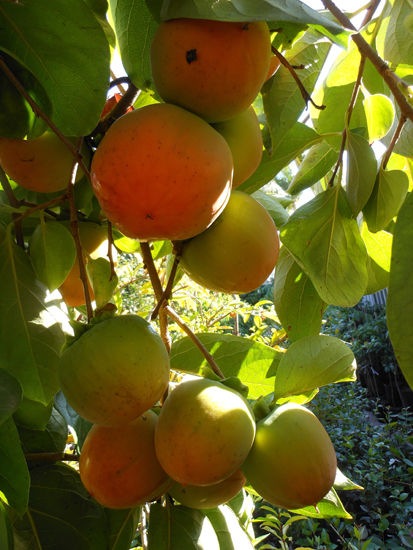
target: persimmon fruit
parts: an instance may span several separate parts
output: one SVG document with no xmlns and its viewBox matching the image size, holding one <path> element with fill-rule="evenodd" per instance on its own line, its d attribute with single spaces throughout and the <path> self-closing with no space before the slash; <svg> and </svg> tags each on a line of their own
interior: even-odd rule
<svg viewBox="0 0 413 550">
<path fill-rule="evenodd" d="M 100 117 L 101 119 L 105 117 L 113 108 L 119 101 L 122 97 L 122 95 L 118 93 L 115 93 L 115 94 L 107 99 L 105 105 L 103 109 Z M 126 112 L 130 112 L 134 110 L 134 109 L 131 105 L 126 111 Z"/>
<path fill-rule="evenodd" d="M 165 102 L 176 104 L 196 114 L 209 122 L 218 122 L 227 120 L 243 112 L 252 104 L 265 80 L 268 72 L 271 52 L 271 39 L 267 22 L 228 22 L 186 18 L 177 18 L 160 24 L 153 37 L 150 53 L 152 76 L 156 90 Z"/>
<path fill-rule="evenodd" d="M 251 105 L 246 111 L 229 120 L 213 124 L 212 125 L 226 140 L 230 148 L 233 157 L 234 169 L 232 189 L 236 188 L 245 181 L 255 172 L 261 161 L 263 149 L 263 142 L 258 118 L 253 107 Z"/>
<path fill-rule="evenodd" d="M 43 193 L 51 193 L 63 190 L 68 186 L 74 158 L 71 152 L 55 133 L 51 131 L 47 131 L 35 139 L 28 140 L 0 137 L 0 165 L 11 179 L 27 190 Z M 84 157 L 84 161 L 87 166 L 90 160 L 90 151 L 85 143 L 81 150 Z M 83 171 L 79 168 L 76 175 L 76 183 L 84 176 Z M 77 138 L 69 138 L 76 145 Z"/>
<path fill-rule="evenodd" d="M 279 407 L 264 419 L 258 422 L 255 440 L 251 450 L 242 467 L 242 471 L 251 485 L 265 500 L 278 507 L 293 510 L 316 504 L 328 493 L 334 482 L 337 467 L 336 456 L 331 440 L 319 420 L 311 411 L 297 404 L 288 403 Z"/>
<path fill-rule="evenodd" d="M 174 105 L 164 104 L 152 104 L 124 115 L 113 124 L 102 140 L 94 156 L 91 169 L 92 183 L 99 202 L 106 215 L 119 231 L 128 237 L 142 241 L 187 239 L 205 230 L 221 212 L 228 200 L 232 182 L 233 163 L 231 152 L 224 138 L 203 120 L 191 113 Z"/>
<path fill-rule="evenodd" d="M 78 222 L 79 234 L 82 247 L 92 258 L 96 258 L 106 256 L 108 250 L 107 231 L 101 226 L 92 222 Z M 58 289 L 62 297 L 66 304 L 73 307 L 77 307 L 85 304 L 85 298 L 83 284 L 80 278 L 80 268 L 76 257 L 73 267 L 62 284 Z M 88 286 L 90 295 L 92 302 L 94 299 L 94 294 L 88 278 Z M 62 221 L 61 223 L 71 232 L 70 221 Z M 85 263 L 87 263 L 87 257 L 84 256 Z"/>
<path fill-rule="evenodd" d="M 173 390 L 162 406 L 155 434 L 155 447 L 158 458 L 162 466 L 172 479 L 184 485 L 211 485 L 224 480 L 234 473 L 244 461 L 253 443 L 255 432 L 254 418 L 247 402 L 236 391 L 210 379 L 199 378 L 194 380 L 184 381 Z"/>
<path fill-rule="evenodd" d="M 240 191 L 236 190 L 231 193 L 230 200 L 221 215 L 212 226 L 201 234 L 184 243 L 180 265 L 190 278 L 205 288 L 219 292 L 238 294 L 246 293 L 256 289 L 269 277 L 275 267 L 279 252 L 279 239 L 276 226 L 266 209 L 257 201 L 250 196 Z"/>
<path fill-rule="evenodd" d="M 164 494 L 173 482 L 161 467 L 155 453 L 154 442 L 155 429 L 158 418 L 154 412 L 149 410 L 129 424 L 118 427 L 107 427 L 94 425 L 89 432 L 83 444 L 79 462 L 79 472 L 84 485 L 91 495 L 103 506 L 114 509 L 132 508 L 149 501 L 157 499 Z"/>
<path fill-rule="evenodd" d="M 85 333 L 63 352 L 59 361 L 58 376 L 61 388 L 67 400 L 76 412 L 90 422 L 106 426 L 117 426 L 131 422 L 150 408 L 162 397 L 169 383 L 169 357 L 161 337 L 149 323 L 137 315 L 120 315 L 101 322 Z"/>
<path fill-rule="evenodd" d="M 232 475 L 220 482 L 212 485 L 205 486 L 185 485 L 185 486 L 175 481 L 168 492 L 175 500 L 181 504 L 192 508 L 203 509 L 207 509 L 214 508 L 229 501 L 237 495 L 244 485 L 246 481 L 241 469 L 237 469 Z"/>
</svg>

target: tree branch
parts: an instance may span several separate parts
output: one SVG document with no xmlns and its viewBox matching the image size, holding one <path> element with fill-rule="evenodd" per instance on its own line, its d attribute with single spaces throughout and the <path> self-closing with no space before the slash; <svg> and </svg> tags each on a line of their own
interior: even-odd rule
<svg viewBox="0 0 413 550">
<path fill-rule="evenodd" d="M 31 208 L 19 216 L 15 221 L 21 221 L 32 214 L 33 213 L 40 210 L 45 210 L 49 207 L 59 203 L 67 201 L 68 199 L 67 193 L 66 193 L 61 196 L 55 198 L 40 205 L 36 205 Z"/>
<path fill-rule="evenodd" d="M 127 90 L 120 100 L 116 103 L 112 110 L 102 119 L 99 122 L 95 129 L 92 131 L 91 136 L 95 136 L 99 134 L 103 135 L 107 132 L 111 125 L 131 107 L 140 93 L 140 91 L 135 85 L 130 82 Z"/>
<path fill-rule="evenodd" d="M 79 457 L 77 454 L 73 454 L 61 452 L 51 452 L 49 453 L 42 453 L 24 454 L 26 461 L 40 461 L 49 462 L 66 461 L 70 462 L 79 461 Z"/>
<path fill-rule="evenodd" d="M 151 315 L 151 320 L 155 320 L 158 315 L 161 307 L 163 303 L 168 301 L 172 293 L 173 285 L 176 274 L 181 256 L 182 249 L 182 245 L 180 245 L 179 248 L 174 250 L 175 256 L 174 261 L 166 287 L 162 294 L 162 295 L 157 304 Z"/>
<path fill-rule="evenodd" d="M 397 127 L 394 133 L 390 144 L 383 158 L 383 169 L 385 169 L 395 145 L 399 137 L 403 127 L 406 122 L 406 118 L 402 116 L 401 116 Z"/>
</svg>

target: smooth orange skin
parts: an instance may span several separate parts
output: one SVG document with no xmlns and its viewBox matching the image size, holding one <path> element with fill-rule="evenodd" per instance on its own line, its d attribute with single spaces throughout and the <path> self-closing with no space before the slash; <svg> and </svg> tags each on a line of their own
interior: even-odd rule
<svg viewBox="0 0 413 550">
<path fill-rule="evenodd" d="M 94 258 L 106 256 L 107 250 L 107 246 L 102 246 L 107 240 L 107 234 L 104 228 L 92 222 L 78 222 L 80 240 L 84 250 Z M 83 286 L 80 276 L 80 271 L 77 257 L 74 265 L 63 283 L 58 289 L 63 299 L 67 305 L 74 307 L 80 306 L 85 304 L 85 298 Z M 89 292 L 92 302 L 94 299 L 94 294 L 88 279 Z M 70 231 L 70 222 L 60 222 Z M 87 261 L 85 256 L 85 263 Z"/>
<path fill-rule="evenodd" d="M 289 403 L 275 409 L 272 413 L 257 424 L 257 432 L 253 447 L 242 467 L 243 472 L 250 484 L 263 498 L 277 507 L 293 510 L 317 504 L 331 489 L 336 475 L 337 463 L 334 448 L 326 431 L 318 419 L 311 411 L 297 404 Z"/>
<path fill-rule="evenodd" d="M 0 137 L 0 164 L 9 177 L 23 188 L 40 193 L 53 193 L 67 188 L 73 163 L 73 156 L 66 146 L 54 132 L 48 131 L 39 137 L 31 140 L 15 139 Z M 76 177 L 77 182 L 85 175 L 79 168 Z M 81 150 L 85 157 L 89 156 L 89 149 L 85 148 Z"/>
<path fill-rule="evenodd" d="M 230 476 L 219 483 L 207 486 L 183 485 L 176 482 L 171 487 L 168 492 L 176 501 L 183 505 L 198 509 L 211 509 L 227 502 L 236 496 L 245 484 L 246 480 L 240 468 Z"/>
<path fill-rule="evenodd" d="M 182 18 L 163 22 L 159 26 L 153 38 L 150 52 L 152 76 L 156 89 L 164 101 L 178 105 L 200 116 L 209 122 L 217 122 L 227 120 L 243 112 L 252 104 L 267 76 L 271 52 L 271 41 L 268 25 L 264 22 L 251 22 L 247 23 L 214 21 L 199 19 Z"/>
<path fill-rule="evenodd" d="M 279 251 L 279 239 L 276 227 L 270 215 L 260 203 L 245 193 L 235 190 L 231 194 L 230 200 L 223 212 L 214 225 L 204 232 L 184 244 L 180 265 L 189 277 L 203 287 L 214 291 L 235 294 L 242 294 L 254 290 L 264 283 L 272 272 L 277 262 Z"/>
<path fill-rule="evenodd" d="M 279 59 L 275 55 L 270 58 L 270 63 L 266 79 L 264 80 L 266 81 L 270 79 L 273 76 L 280 66 L 281 63 Z"/>
<path fill-rule="evenodd" d="M 167 104 L 153 104 L 126 114 L 120 118 L 112 125 L 100 144 L 92 161 L 91 173 L 94 190 L 103 211 L 118 230 L 128 237 L 142 241 L 187 239 L 205 230 L 221 212 L 228 200 L 232 182 L 233 164 L 231 152 L 224 138 L 202 119 L 176 106 Z"/>
<path fill-rule="evenodd" d="M 252 105 L 247 110 L 232 119 L 211 125 L 223 136 L 229 145 L 232 154 L 234 165 L 234 171 L 232 189 L 236 188 L 253 174 L 258 167 L 261 161 L 263 149 L 263 141 L 258 118 Z"/>
<path fill-rule="evenodd" d="M 96 425 L 92 427 L 85 440 L 79 462 L 79 470 L 82 482 L 90 494 L 94 498 L 103 506 L 114 509 L 132 508 L 144 503 L 157 499 L 165 493 L 171 485 L 172 481 L 162 469 L 156 456 L 154 445 L 154 435 L 158 416 L 149 409 L 144 415 L 127 425 L 115 428 Z"/>
<path fill-rule="evenodd" d="M 155 434 L 155 447 L 158 458 L 162 466 L 172 479 L 184 485 L 211 485 L 224 480 L 234 473 L 244 461 L 253 443 L 255 432 L 255 421 L 247 404 L 237 392 L 217 382 L 207 379 L 200 378 L 196 380 L 185 381 L 172 391 L 162 406 Z"/>
</svg>

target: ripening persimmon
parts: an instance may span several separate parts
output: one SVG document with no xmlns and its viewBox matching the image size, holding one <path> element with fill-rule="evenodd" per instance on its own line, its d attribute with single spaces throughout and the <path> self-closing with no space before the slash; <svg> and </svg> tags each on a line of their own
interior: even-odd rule
<svg viewBox="0 0 413 550">
<path fill-rule="evenodd" d="M 265 500 L 278 507 L 293 510 L 317 504 L 330 490 L 335 480 L 337 465 L 335 451 L 329 436 L 316 416 L 306 408 L 293 403 L 287 403 L 274 410 L 270 415 L 258 422 L 256 437 L 252 448 L 242 467 L 242 471 L 251 485 Z"/>
<path fill-rule="evenodd" d="M 277 56 L 273 55 L 272 57 L 271 55 L 270 62 L 268 72 L 265 81 L 269 80 L 277 71 L 281 64 L 281 63 Z"/>
<path fill-rule="evenodd" d="M 115 94 L 107 99 L 104 107 L 101 114 L 100 119 L 104 118 L 113 108 L 119 101 L 122 97 L 122 95 L 118 93 L 115 93 Z M 131 106 L 124 112 L 130 112 L 134 110 L 135 109 Z"/>
<path fill-rule="evenodd" d="M 258 118 L 253 107 L 251 105 L 248 109 L 239 115 L 229 120 L 213 124 L 212 125 L 226 140 L 230 148 L 232 154 L 234 166 L 233 183 L 233 189 L 237 187 L 251 176 L 258 167 L 261 161 L 263 148 L 263 142 Z"/>
<path fill-rule="evenodd" d="M 166 104 L 153 104 L 123 115 L 112 125 L 102 140 L 94 156 L 91 169 L 92 183 L 99 202 L 108 219 L 126 236 L 143 241 L 187 239 L 205 230 L 221 212 L 228 200 L 232 183 L 233 164 L 231 152 L 224 138 L 202 119 L 178 106 Z"/>
<path fill-rule="evenodd" d="M 129 424 L 118 427 L 106 427 L 94 425 L 89 432 L 84 442 L 79 462 L 79 471 L 82 482 L 90 494 L 94 498 L 103 506 L 114 509 L 132 508 L 149 501 L 157 499 L 165 493 L 171 485 L 172 481 L 162 468 L 156 456 L 154 445 L 154 435 L 158 417 L 153 411 L 149 410 Z"/>
<path fill-rule="evenodd" d="M 175 481 L 168 492 L 175 500 L 181 504 L 192 508 L 201 509 L 209 509 L 214 508 L 229 501 L 237 495 L 244 485 L 246 481 L 241 469 L 237 469 L 232 475 L 220 482 L 215 484 L 206 486 L 186 485 L 185 486 Z"/>
<path fill-rule="evenodd" d="M 101 226 L 92 222 L 78 222 L 79 234 L 82 247 L 93 259 L 106 256 L 108 250 L 107 231 Z M 75 262 L 71 270 L 62 284 L 58 289 L 62 297 L 66 304 L 73 307 L 77 307 L 85 304 L 85 298 L 83 284 L 80 278 L 80 271 L 77 256 Z M 94 294 L 88 278 L 89 293 L 92 301 L 94 300 Z M 61 223 L 70 231 L 70 221 L 62 221 Z M 87 257 L 84 256 L 85 263 L 87 263 Z"/>
<path fill-rule="evenodd" d="M 28 140 L 0 137 L 0 165 L 9 177 L 25 189 L 41 193 L 51 193 L 63 190 L 68 186 L 74 158 L 71 152 L 55 133 L 51 131 L 47 131 L 35 139 Z M 82 148 L 85 164 L 89 164 L 90 156 L 90 150 L 85 144 Z M 85 175 L 79 167 L 76 176 L 77 182 Z M 68 138 L 75 144 L 78 139 Z"/>
<path fill-rule="evenodd" d="M 272 272 L 277 262 L 279 250 L 279 239 L 276 226 L 268 212 L 260 203 L 250 196 L 240 191 L 234 190 L 231 195 L 230 199 L 222 214 L 212 226 L 201 234 L 186 242 L 183 247 L 180 265 L 190 278 L 203 287 L 214 291 L 235 294 L 242 294 L 254 290 L 264 283 Z"/>
<path fill-rule="evenodd" d="M 128 314 L 108 319 L 93 326 L 64 351 L 59 359 L 58 378 L 61 389 L 72 408 L 85 419 L 93 423 L 106 426 L 119 426 L 131 422 L 150 408 L 162 397 L 169 383 L 169 356 L 161 337 L 149 323 L 137 315 Z"/>
<path fill-rule="evenodd" d="M 248 454 L 253 442 L 255 433 L 255 422 L 247 401 L 236 391 L 218 382 L 208 379 L 201 378 L 182 382 L 172 391 L 162 406 L 155 434 L 155 447 L 158 458 L 164 470 L 176 481 L 184 485 L 210 485 L 221 482 L 238 470 Z"/>
<path fill-rule="evenodd" d="M 164 101 L 178 105 L 196 114 L 209 122 L 225 121 L 243 112 L 252 104 L 264 82 L 268 73 L 271 51 L 271 39 L 267 22 L 228 22 L 185 18 L 161 22 L 153 38 L 150 53 L 152 75 L 155 87 Z"/>
</svg>

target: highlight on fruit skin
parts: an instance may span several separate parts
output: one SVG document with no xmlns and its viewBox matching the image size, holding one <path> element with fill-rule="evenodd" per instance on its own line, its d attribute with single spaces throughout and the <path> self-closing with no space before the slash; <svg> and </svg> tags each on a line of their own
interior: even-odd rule
<svg viewBox="0 0 413 550">
<path fill-rule="evenodd" d="M 169 383 L 169 356 L 161 338 L 154 328 L 145 320 L 137 315 L 128 314 L 114 317 L 99 323 L 86 332 L 63 352 L 59 362 L 58 377 L 61 388 L 68 402 L 78 414 L 90 422 L 105 426 L 119 426 L 131 422 L 157 403 L 164 393 Z"/>
<path fill-rule="evenodd" d="M 154 444 L 154 435 L 158 417 L 153 411 L 149 410 L 129 424 L 118 427 L 106 427 L 94 425 L 89 432 L 83 444 L 79 462 L 79 470 L 82 482 L 90 494 L 94 498 L 103 506 L 114 509 L 132 508 L 159 498 L 166 492 L 173 482 L 161 467 L 155 453 Z"/>
<path fill-rule="evenodd" d="M 255 440 L 249 455 L 242 466 L 242 470 L 249 483 L 265 500 L 278 507 L 293 510 L 317 504 L 330 490 L 334 483 L 337 466 L 336 455 L 331 440 L 317 417 L 308 409 L 293 403 L 287 403 L 274 410 L 270 415 L 258 422 Z"/>
<path fill-rule="evenodd" d="M 231 476 L 216 484 L 205 486 L 185 485 L 185 486 L 175 481 L 168 492 L 177 502 L 188 507 L 199 509 L 209 509 L 214 508 L 229 501 L 237 495 L 244 485 L 246 481 L 241 469 L 237 469 Z"/>
<path fill-rule="evenodd" d="M 228 120 L 240 114 L 250 106 L 258 94 L 267 76 L 271 52 L 271 38 L 267 22 L 228 22 L 186 18 L 177 18 L 160 24 L 153 38 L 150 53 L 152 76 L 156 90 L 165 102 L 173 103 L 191 111 L 209 122 L 218 122 Z"/>
<path fill-rule="evenodd" d="M 212 226 L 201 234 L 183 244 L 180 266 L 190 278 L 203 287 L 214 291 L 235 294 L 242 294 L 254 290 L 264 283 L 271 274 L 277 262 L 279 251 L 279 239 L 276 226 L 268 212 L 260 203 L 250 196 L 240 191 L 236 190 L 231 193 L 230 199 L 222 214 Z"/>
<path fill-rule="evenodd" d="M 231 152 L 224 138 L 202 119 L 178 106 L 166 104 L 153 104 L 123 115 L 112 125 L 100 143 L 92 161 L 91 174 L 94 191 L 103 211 L 120 232 L 128 237 L 142 241 L 187 239 L 205 230 L 221 212 L 228 201 L 232 183 L 233 165 Z"/>
<path fill-rule="evenodd" d="M 232 188 L 234 189 L 240 185 L 252 175 L 258 167 L 261 161 L 263 149 L 263 141 L 259 121 L 254 109 L 251 105 L 246 111 L 227 121 L 212 124 L 212 127 L 216 129 L 226 140 L 230 148 L 232 154 L 234 165 L 234 171 Z"/>
<path fill-rule="evenodd" d="M 211 485 L 222 481 L 232 475 L 243 463 L 252 445 L 255 434 L 255 425 L 254 418 L 247 401 L 243 399 L 239 393 L 213 380 L 201 378 L 194 380 L 184 381 L 173 390 L 162 406 L 155 434 L 155 447 L 158 458 L 162 466 L 172 479 L 184 485 Z"/>
<path fill-rule="evenodd" d="M 74 157 L 67 147 L 53 131 L 48 131 L 34 139 L 29 140 L 0 137 L 0 165 L 11 179 L 27 190 L 43 193 L 52 193 L 66 189 L 69 183 Z M 87 166 L 90 161 L 90 149 L 84 144 L 81 151 L 84 156 L 84 162 Z M 76 183 L 85 175 L 79 167 L 76 176 Z M 69 138 L 75 145 L 78 138 Z"/>
</svg>

